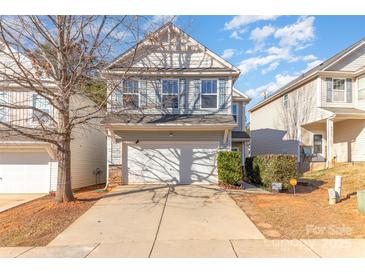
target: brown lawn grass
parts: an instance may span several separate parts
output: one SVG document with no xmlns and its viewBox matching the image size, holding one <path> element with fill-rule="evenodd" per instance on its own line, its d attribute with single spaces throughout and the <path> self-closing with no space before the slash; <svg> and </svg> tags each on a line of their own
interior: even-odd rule
<svg viewBox="0 0 365 274">
<path fill-rule="evenodd" d="M 325 170 L 308 172 L 303 175 L 302 180 L 312 184 L 308 186 L 297 186 L 297 193 L 295 196 L 291 193 L 269 194 L 253 194 L 232 192 L 231 196 L 241 208 L 258 227 L 267 238 L 301 239 L 312 238 L 365 238 L 365 215 L 360 214 L 357 209 L 356 190 L 365 189 L 365 164 L 341 164 L 333 168 Z M 334 187 L 335 175 L 343 175 L 343 186 L 341 198 L 341 202 L 335 205 L 328 205 L 328 188 Z"/>
<path fill-rule="evenodd" d="M 0 246 L 42 246 L 46 245 L 84 213 L 99 199 L 105 194 L 94 191 L 98 188 L 103 188 L 103 186 L 99 185 L 90 187 L 80 190 L 75 193 L 76 200 L 72 202 L 56 204 L 50 195 L 45 196 L 30 202 L 0 213 Z"/>
</svg>

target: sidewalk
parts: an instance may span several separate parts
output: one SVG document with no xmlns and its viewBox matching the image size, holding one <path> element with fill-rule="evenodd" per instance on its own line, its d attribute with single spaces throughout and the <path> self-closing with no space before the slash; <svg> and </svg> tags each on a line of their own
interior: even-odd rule
<svg viewBox="0 0 365 274">
<path fill-rule="evenodd" d="M 331 239 L 309 240 L 278 240 L 248 239 L 237 240 L 163 240 L 155 242 L 151 252 L 149 252 L 153 241 L 136 242 L 98 243 L 90 245 L 70 246 L 21 247 L 6 247 L 0 248 L 0 257 L 5 258 L 12 258 L 16 257 L 25 258 L 51 258 L 55 257 L 68 258 L 101 258 L 105 257 L 124 258 L 146 258 L 150 257 L 191 258 L 277 258 L 365 258 L 365 239 Z"/>
</svg>

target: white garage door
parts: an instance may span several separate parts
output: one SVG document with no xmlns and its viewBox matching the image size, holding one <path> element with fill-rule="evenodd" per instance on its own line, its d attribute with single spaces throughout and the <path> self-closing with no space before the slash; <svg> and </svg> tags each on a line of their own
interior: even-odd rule
<svg viewBox="0 0 365 274">
<path fill-rule="evenodd" d="M 37 152 L 22 153 L 12 152 L 0 152 L 0 193 L 48 193 L 50 186 L 50 169 L 48 164 L 50 159 L 47 153 Z"/>
<path fill-rule="evenodd" d="M 171 144 L 151 143 L 146 144 L 128 145 L 126 151 L 124 158 L 127 163 L 125 173 L 127 183 L 165 183 L 180 184 L 203 183 L 218 183 L 217 177 L 216 156 L 218 143 L 198 143 L 194 144 L 190 143 L 177 143 Z"/>
</svg>

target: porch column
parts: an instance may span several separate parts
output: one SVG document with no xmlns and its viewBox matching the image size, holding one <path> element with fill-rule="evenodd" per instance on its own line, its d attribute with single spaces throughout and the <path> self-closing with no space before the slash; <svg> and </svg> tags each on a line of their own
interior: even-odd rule
<svg viewBox="0 0 365 274">
<path fill-rule="evenodd" d="M 334 135 L 334 117 L 331 117 L 326 120 L 326 125 L 327 145 L 326 162 L 326 166 L 327 168 L 331 166 L 332 161 L 333 157 L 333 153 Z"/>
</svg>

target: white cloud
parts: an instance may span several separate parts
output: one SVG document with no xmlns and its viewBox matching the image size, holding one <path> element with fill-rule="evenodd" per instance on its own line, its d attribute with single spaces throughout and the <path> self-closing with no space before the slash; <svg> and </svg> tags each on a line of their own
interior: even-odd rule
<svg viewBox="0 0 365 274">
<path fill-rule="evenodd" d="M 279 45 L 282 47 L 290 47 L 298 49 L 302 49 L 307 46 L 310 42 L 314 40 L 315 36 L 314 31 L 314 23 L 315 19 L 312 15 L 308 17 L 300 17 L 295 23 L 276 30 L 275 35 L 274 33 L 275 38 L 279 39 Z"/>
<path fill-rule="evenodd" d="M 311 61 L 317 60 L 317 57 L 312 54 L 308 55 L 307 55 L 303 57 L 303 61 L 308 61 L 306 62 Z"/>
<path fill-rule="evenodd" d="M 310 62 L 313 64 L 318 64 L 317 59 L 314 55 L 310 54 L 303 57 L 295 55 L 295 52 L 308 46 L 315 39 L 314 28 L 314 22 L 315 18 L 313 16 L 305 17 L 301 16 L 295 23 L 279 28 L 269 25 L 256 28 L 251 32 L 250 39 L 255 42 L 255 47 L 246 51 L 247 54 L 253 54 L 259 52 L 265 54 L 263 55 L 249 58 L 241 61 L 239 67 L 242 71 L 242 74 L 248 73 L 249 71 L 258 69 L 258 68 L 263 67 L 261 72 L 265 74 L 276 69 L 282 61 L 291 62 L 301 61 Z M 277 45 L 265 49 L 265 40 L 272 35 L 275 37 L 274 41 L 277 40 Z"/>
<path fill-rule="evenodd" d="M 264 26 L 261 28 L 258 27 L 251 31 L 250 38 L 252 40 L 258 43 L 260 43 L 270 36 L 275 32 L 275 28 L 269 25 L 268 26 Z"/>
<path fill-rule="evenodd" d="M 276 91 L 297 77 L 297 75 L 283 74 L 277 74 L 275 77 L 275 81 L 269 83 L 261 86 L 260 87 L 248 90 L 245 92 L 249 97 L 254 98 L 259 96 L 262 97 L 264 92 L 268 95 Z"/>
<path fill-rule="evenodd" d="M 273 62 L 281 58 L 277 55 L 266 55 L 268 56 L 260 57 L 254 57 L 243 60 L 239 65 L 239 69 L 241 70 L 241 74 L 243 75 L 247 73 L 252 70 L 256 70 L 257 68 L 261 66 L 268 65 Z"/>
<path fill-rule="evenodd" d="M 262 72 L 267 73 L 268 71 L 276 69 L 280 64 L 280 62 L 284 61 L 291 62 L 297 61 L 297 57 L 291 55 L 290 50 L 283 48 L 272 47 L 266 50 L 267 56 L 252 57 L 241 61 L 239 65 L 242 75 L 246 74 L 250 71 L 257 70 L 259 67 L 268 66 L 268 68 L 264 68 Z"/>
<path fill-rule="evenodd" d="M 279 16 L 269 15 L 241 15 L 239 16 L 234 16 L 231 21 L 225 23 L 225 30 L 231 30 L 238 29 L 247 25 L 258 21 L 267 20 L 274 20 Z"/>
<path fill-rule="evenodd" d="M 234 54 L 235 53 L 235 49 L 225 49 L 222 55 L 221 56 L 222 58 L 227 59 L 231 58 Z"/>
<path fill-rule="evenodd" d="M 232 38 L 238 40 L 242 40 L 244 39 L 240 36 L 238 31 L 233 31 L 230 36 Z"/>
<path fill-rule="evenodd" d="M 280 62 L 274 62 L 272 63 L 266 68 L 262 70 L 262 74 L 265 74 L 276 69 L 280 64 Z"/>
</svg>

